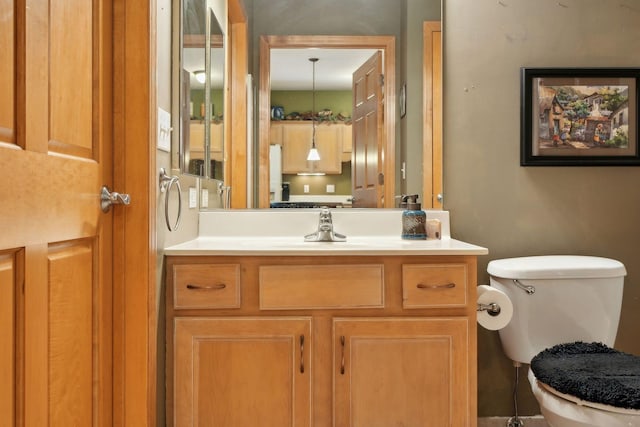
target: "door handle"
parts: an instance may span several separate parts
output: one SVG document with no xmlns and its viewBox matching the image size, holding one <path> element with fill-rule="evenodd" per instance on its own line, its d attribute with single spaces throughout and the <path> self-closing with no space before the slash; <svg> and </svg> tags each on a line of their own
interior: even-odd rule
<svg viewBox="0 0 640 427">
<path fill-rule="evenodd" d="M 128 194 L 123 194 L 116 192 L 110 192 L 107 186 L 105 184 L 101 190 L 101 207 L 102 211 L 106 213 L 110 210 L 111 206 L 115 204 L 130 205 L 131 199 Z"/>
</svg>

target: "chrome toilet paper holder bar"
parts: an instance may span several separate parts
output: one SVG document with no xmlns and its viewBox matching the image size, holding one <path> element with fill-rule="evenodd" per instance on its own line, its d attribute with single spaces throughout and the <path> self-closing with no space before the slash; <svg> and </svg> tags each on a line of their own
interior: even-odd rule
<svg viewBox="0 0 640 427">
<path fill-rule="evenodd" d="M 500 314 L 501 310 L 500 306 L 496 303 L 492 303 L 486 304 L 477 303 L 477 311 L 487 311 L 488 314 L 492 316 L 496 316 Z"/>
</svg>

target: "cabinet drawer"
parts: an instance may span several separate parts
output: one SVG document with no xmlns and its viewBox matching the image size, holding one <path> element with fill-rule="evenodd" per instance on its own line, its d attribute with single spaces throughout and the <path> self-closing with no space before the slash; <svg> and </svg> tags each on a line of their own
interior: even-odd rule
<svg viewBox="0 0 640 427">
<path fill-rule="evenodd" d="M 465 306 L 467 302 L 467 264 L 411 264 L 402 266 L 402 280 L 403 308 L 420 308 L 450 306 Z"/>
<path fill-rule="evenodd" d="M 174 265 L 173 270 L 174 296 L 174 305 L 175 309 L 186 308 L 240 308 L 240 264 L 218 264 L 214 265 L 200 264 L 187 264 L 185 265 Z"/>
<path fill-rule="evenodd" d="M 361 308 L 384 307 L 384 269 L 382 264 L 371 264 L 369 265 L 312 265 L 290 266 L 261 266 L 259 270 L 260 308 L 264 310 L 293 309 L 344 308 Z"/>
</svg>

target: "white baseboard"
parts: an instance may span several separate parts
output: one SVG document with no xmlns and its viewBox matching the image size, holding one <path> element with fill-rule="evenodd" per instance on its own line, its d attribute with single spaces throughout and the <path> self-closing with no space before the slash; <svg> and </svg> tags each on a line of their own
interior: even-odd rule
<svg viewBox="0 0 640 427">
<path fill-rule="evenodd" d="M 478 419 L 477 427 L 507 427 L 507 422 L 510 417 L 483 417 Z M 538 415 L 539 416 L 523 416 L 519 417 L 523 422 L 525 427 L 549 427 L 542 416 Z"/>
</svg>

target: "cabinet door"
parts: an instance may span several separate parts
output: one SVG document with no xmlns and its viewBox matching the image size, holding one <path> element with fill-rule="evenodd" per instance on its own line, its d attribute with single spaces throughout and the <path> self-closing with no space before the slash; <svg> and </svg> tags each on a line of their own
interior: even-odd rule
<svg viewBox="0 0 640 427">
<path fill-rule="evenodd" d="M 189 145 L 190 159 L 204 159 L 204 126 L 203 122 L 199 121 L 191 121 L 189 128 Z"/>
<path fill-rule="evenodd" d="M 321 159 L 311 166 L 315 172 L 320 172 L 328 174 L 340 174 L 342 171 L 341 163 L 342 153 L 342 132 L 339 126 L 331 124 L 320 124 L 316 126 L 316 145 Z"/>
<path fill-rule="evenodd" d="M 320 156 L 320 160 L 316 162 L 306 161 L 311 145 L 313 132 L 312 123 L 288 123 L 282 125 L 283 163 L 283 174 L 309 173 L 313 172 L 331 174 L 340 174 L 342 170 L 341 160 L 342 154 L 342 135 L 340 126 L 330 124 L 316 124 L 316 146 Z"/>
<path fill-rule="evenodd" d="M 211 158 L 212 160 L 221 161 L 223 160 L 223 146 L 224 142 L 223 135 L 223 123 L 210 123 L 210 136 Z"/>
<path fill-rule="evenodd" d="M 299 123 L 283 125 L 282 132 L 282 143 L 283 147 L 282 154 L 282 169 L 283 173 L 288 174 L 305 173 L 312 172 L 311 167 L 311 163 L 306 160 L 310 147 L 311 149 L 312 128 L 309 124 Z"/>
<path fill-rule="evenodd" d="M 174 423 L 175 427 L 188 426 L 243 427 L 252 426 L 271 427 L 294 426 L 309 426 L 311 417 L 310 390 L 311 385 L 309 364 L 311 347 L 310 336 L 311 320 L 307 318 L 195 318 L 177 317 L 175 322 L 174 367 Z"/>
<path fill-rule="evenodd" d="M 335 387 L 334 414 L 336 426 L 370 427 L 379 426 L 422 426 L 437 427 L 448 426 L 461 427 L 469 425 L 470 415 L 470 363 L 475 362 L 468 360 L 468 320 L 464 318 L 426 319 L 335 319 L 334 324 L 334 383 Z"/>
<path fill-rule="evenodd" d="M 340 124 L 342 136 L 342 162 L 351 162 L 352 146 L 352 138 L 353 140 L 352 132 L 352 128 L 351 124 Z"/>
<path fill-rule="evenodd" d="M 283 124 L 278 122 L 271 122 L 270 125 L 270 141 L 269 139 L 270 144 L 282 144 L 283 136 Z"/>
</svg>

